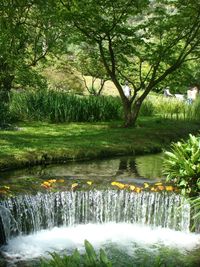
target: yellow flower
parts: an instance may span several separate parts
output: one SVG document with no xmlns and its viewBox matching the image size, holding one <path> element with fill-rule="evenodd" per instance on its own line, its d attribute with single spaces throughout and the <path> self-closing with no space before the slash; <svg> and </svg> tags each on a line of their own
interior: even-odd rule
<svg viewBox="0 0 200 267">
<path fill-rule="evenodd" d="M 88 186 L 89 185 L 92 185 L 92 181 L 87 181 Z"/>
<path fill-rule="evenodd" d="M 77 187 L 78 185 L 78 183 L 74 183 L 71 185 L 71 189 L 73 189 Z"/>
</svg>

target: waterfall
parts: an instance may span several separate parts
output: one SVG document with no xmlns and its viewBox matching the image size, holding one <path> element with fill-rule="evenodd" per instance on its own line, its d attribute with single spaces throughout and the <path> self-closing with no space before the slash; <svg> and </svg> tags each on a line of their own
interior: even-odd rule
<svg viewBox="0 0 200 267">
<path fill-rule="evenodd" d="M 184 198 L 172 192 L 145 192 L 137 193 L 124 190 L 111 190 L 72 191 L 39 193 L 35 195 L 21 195 L 0 201 L 0 213 L 2 228 L 4 228 L 4 234 L 7 240 L 18 234 L 27 234 L 39 231 L 39 230 L 52 228 L 55 226 L 71 226 L 79 224 L 96 223 L 117 222 L 136 223 L 144 225 L 157 226 L 183 231 L 189 231 L 190 223 L 190 206 Z"/>
</svg>

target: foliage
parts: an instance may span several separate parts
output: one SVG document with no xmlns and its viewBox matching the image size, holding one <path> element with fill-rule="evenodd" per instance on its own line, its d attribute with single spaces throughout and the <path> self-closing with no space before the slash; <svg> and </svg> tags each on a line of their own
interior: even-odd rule
<svg viewBox="0 0 200 267">
<path fill-rule="evenodd" d="M 37 91 L 33 90 L 31 91 L 27 91 L 19 94 L 17 93 L 13 94 L 12 98 L 11 107 L 11 113 L 19 119 L 38 120 L 42 121 L 59 122 L 72 122 L 70 121 L 78 122 L 99 121 L 116 120 L 120 118 L 120 102 L 119 98 L 115 97 L 104 97 L 102 96 L 98 98 L 92 96 L 86 97 L 73 95 L 66 92 L 61 91 L 49 90 L 41 90 Z"/>
<path fill-rule="evenodd" d="M 164 81 L 160 84 L 160 87 L 166 88 L 167 86 L 170 87 L 170 91 L 173 93 L 180 93 L 184 94 L 186 93 L 188 88 L 191 87 L 198 86 L 196 87 L 200 88 L 200 84 L 199 82 L 200 78 L 199 63 L 197 59 L 196 61 L 194 56 L 194 61 L 186 61 L 182 66 L 182 67 L 177 70 Z"/>
<path fill-rule="evenodd" d="M 95 96 L 101 95 L 102 90 L 105 83 L 108 78 L 108 76 L 104 67 L 101 59 L 98 53 L 98 52 L 97 48 L 93 45 L 89 45 L 85 46 L 81 45 L 81 51 L 79 48 L 75 54 L 75 59 L 73 63 L 74 66 L 81 72 L 84 83 L 88 92 L 92 95 L 97 95 Z M 91 85 L 88 86 L 85 79 L 85 76 L 92 76 Z M 95 86 L 95 82 L 98 78 L 100 81 L 97 87 L 97 82 Z"/>
<path fill-rule="evenodd" d="M 200 115 L 200 98 L 198 97 L 192 105 L 187 105 L 189 104 L 185 101 L 181 101 L 177 99 L 174 97 L 171 98 L 162 96 L 163 95 L 155 94 L 153 95 L 149 95 L 148 100 L 153 106 L 153 114 L 160 117 L 165 119 L 166 118 L 178 120 L 193 121 L 199 121 Z"/>
<path fill-rule="evenodd" d="M 192 196 L 198 196 L 200 192 L 200 157 L 199 159 L 200 151 L 200 137 L 196 137 L 191 134 L 190 133 L 188 141 L 181 141 L 172 144 L 170 153 L 169 150 L 165 152 L 166 157 L 164 161 L 164 171 L 167 176 L 167 181 L 173 181 L 181 190 L 182 194 Z"/>
<path fill-rule="evenodd" d="M 200 231 L 200 196 L 192 198 L 190 198 L 191 207 L 193 212 L 192 221 L 193 219 L 193 227 L 195 230 L 195 231 L 199 233 Z"/>
<path fill-rule="evenodd" d="M 197 98 L 194 102 L 193 104 L 188 106 L 188 118 L 191 119 L 198 121 L 200 118 L 200 97 L 197 97 Z"/>
<path fill-rule="evenodd" d="M 59 61 L 58 59 L 54 59 L 48 60 L 48 65 L 50 66 L 46 66 L 42 71 L 47 80 L 49 88 L 67 92 L 74 93 L 82 95 L 83 93 L 83 84 L 81 80 L 80 79 L 80 74 L 69 64 L 69 60 L 70 56 L 68 55 L 69 56 L 64 56 L 59 58 Z"/>
<path fill-rule="evenodd" d="M 52 258 L 51 260 L 42 260 L 40 266 L 43 267 L 71 267 L 99 267 L 111 267 L 112 263 L 108 260 L 107 256 L 103 249 L 100 249 L 99 256 L 96 253 L 92 245 L 86 240 L 84 241 L 85 249 L 85 254 L 81 255 L 76 248 L 72 255 L 67 255 L 61 256 L 55 252 L 49 254 L 53 257 Z"/>
<path fill-rule="evenodd" d="M 108 75 L 115 85 L 118 90 L 123 103 L 125 122 L 125 126 L 129 126 L 135 124 L 142 103 L 148 94 L 163 81 L 181 67 L 184 62 L 192 59 L 192 54 L 199 58 L 198 48 L 200 40 L 198 39 L 200 29 L 199 24 L 199 3 L 192 1 L 189 3 L 178 0 L 174 1 L 136 1 L 138 0 L 131 1 L 127 0 L 103 1 L 98 2 L 94 0 L 89 2 L 85 0 L 81 1 L 76 0 L 69 2 L 62 1 L 63 5 L 60 9 L 63 15 L 62 20 L 67 24 L 71 24 L 77 37 L 73 41 L 82 48 L 83 44 L 87 47 L 91 46 L 97 51 L 98 56 L 101 60 Z M 131 98 L 127 99 L 123 92 L 121 82 L 127 80 L 132 85 L 133 93 Z M 87 55 L 92 59 L 92 53 Z"/>
<path fill-rule="evenodd" d="M 46 82 L 44 78 L 41 74 L 35 67 L 38 62 L 41 61 L 45 62 L 47 53 L 54 52 L 56 54 L 55 47 L 60 44 L 61 36 L 64 41 L 64 31 L 61 30 L 62 25 L 58 25 L 55 13 L 55 1 L 50 1 L 46 2 L 33 0 L 34 1 L 25 0 L 21 1 L 13 0 L 14 1 L 6 0 L 2 0 L 0 4 L 0 101 L 4 106 L 5 110 L 9 104 L 9 95 L 12 88 L 23 89 L 27 87 L 41 88 L 46 86 Z M 6 115 L 3 120 L 7 120 Z"/>
<path fill-rule="evenodd" d="M 141 106 L 139 115 L 142 116 L 153 116 L 155 112 L 155 108 L 152 101 L 148 98 L 142 103 L 142 106 Z"/>
</svg>

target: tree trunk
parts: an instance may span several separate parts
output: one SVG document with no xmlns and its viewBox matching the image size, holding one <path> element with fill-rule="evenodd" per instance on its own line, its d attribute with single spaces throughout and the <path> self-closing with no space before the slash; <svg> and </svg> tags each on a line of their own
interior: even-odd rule
<svg viewBox="0 0 200 267">
<path fill-rule="evenodd" d="M 10 93 L 12 86 L 12 84 L 14 77 L 15 76 L 7 74 L 5 75 L 0 80 L 0 104 L 1 102 L 0 109 L 0 115 L 1 113 L 0 120 L 0 124 L 8 122 L 9 103 L 10 99 Z"/>
<path fill-rule="evenodd" d="M 138 117 L 140 109 L 142 102 L 138 100 L 133 104 L 133 106 L 132 108 L 132 103 L 129 101 L 124 101 L 123 105 L 124 107 L 124 127 L 125 127 L 129 128 L 127 127 L 135 126 L 136 121 Z"/>
</svg>

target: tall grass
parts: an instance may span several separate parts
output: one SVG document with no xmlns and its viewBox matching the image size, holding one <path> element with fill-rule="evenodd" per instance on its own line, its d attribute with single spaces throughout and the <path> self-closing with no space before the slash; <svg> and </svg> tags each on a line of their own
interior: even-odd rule
<svg viewBox="0 0 200 267">
<path fill-rule="evenodd" d="M 142 104 L 142 106 L 141 106 L 139 115 L 142 116 L 153 116 L 155 112 L 155 108 L 150 98 L 148 97 L 147 97 Z"/>
<path fill-rule="evenodd" d="M 82 96 L 72 95 L 65 92 L 52 90 L 42 90 L 38 91 L 28 91 L 21 93 L 13 93 L 12 98 L 10 109 L 11 113 L 16 119 L 23 120 L 35 120 L 55 122 L 69 122 L 73 121 L 77 122 L 94 121 L 103 121 L 116 120 L 121 118 L 121 103 L 119 97 L 106 97 L 102 96 L 98 97 L 90 96 Z"/>
<path fill-rule="evenodd" d="M 12 117 L 19 120 L 34 120 L 54 122 L 86 122 L 105 121 L 122 119 L 123 115 L 123 111 L 122 104 L 119 97 L 107 96 L 79 96 L 70 94 L 63 91 L 49 90 L 41 90 L 37 91 L 26 91 L 19 93 L 13 93 L 11 99 L 10 112 Z M 142 116 L 158 116 L 164 119 L 166 118 L 180 120 L 194 120 L 198 121 L 200 118 L 200 96 L 193 104 L 189 105 L 186 101 L 181 101 L 174 98 L 169 98 L 158 95 L 151 95 L 146 98 L 141 107 L 139 115 Z"/>
<path fill-rule="evenodd" d="M 169 98 L 158 95 L 159 96 L 151 96 L 150 99 L 154 107 L 154 114 L 163 118 L 166 118 L 180 120 L 194 120 L 198 121 L 200 118 L 200 97 L 198 97 L 196 101 L 192 104 L 191 105 L 189 104 L 185 101 L 181 101 L 175 98 Z"/>
</svg>

